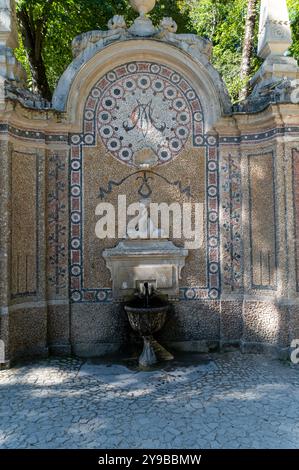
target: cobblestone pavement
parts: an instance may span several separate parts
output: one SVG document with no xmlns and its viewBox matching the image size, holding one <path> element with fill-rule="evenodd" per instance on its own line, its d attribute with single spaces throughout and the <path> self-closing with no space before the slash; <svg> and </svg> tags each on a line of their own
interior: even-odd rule
<svg viewBox="0 0 299 470">
<path fill-rule="evenodd" d="M 243 355 L 235 353 L 217 354 L 203 357 L 198 355 L 189 363 L 185 361 L 175 363 L 162 369 L 149 372 L 141 372 L 120 364 L 105 364 L 98 361 L 84 362 L 75 358 L 61 359 L 51 358 L 46 360 L 20 365 L 10 370 L 0 372 L 0 448 L 299 448 L 299 366 L 255 355 Z"/>
</svg>

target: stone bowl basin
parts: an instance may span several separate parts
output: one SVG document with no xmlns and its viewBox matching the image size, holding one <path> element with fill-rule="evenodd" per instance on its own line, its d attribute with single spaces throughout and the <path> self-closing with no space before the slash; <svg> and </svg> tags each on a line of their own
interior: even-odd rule
<svg viewBox="0 0 299 470">
<path fill-rule="evenodd" d="M 142 367 L 148 367 L 158 362 L 173 359 L 173 355 L 170 353 L 153 338 L 153 334 L 159 331 L 165 323 L 167 314 L 170 308 L 169 304 L 158 297 L 150 297 L 150 303 L 149 307 L 144 307 L 144 299 L 136 299 L 132 302 L 128 303 L 124 308 L 127 314 L 131 328 L 142 336 L 144 344 L 142 353 L 139 359 L 139 365 Z"/>
<path fill-rule="evenodd" d="M 137 332 L 142 336 L 150 336 L 157 332 L 164 326 L 166 319 L 167 313 L 169 310 L 169 306 L 170 305 L 166 304 L 160 306 L 140 307 L 136 306 L 126 305 L 125 308 L 130 324 L 133 330 Z"/>
</svg>

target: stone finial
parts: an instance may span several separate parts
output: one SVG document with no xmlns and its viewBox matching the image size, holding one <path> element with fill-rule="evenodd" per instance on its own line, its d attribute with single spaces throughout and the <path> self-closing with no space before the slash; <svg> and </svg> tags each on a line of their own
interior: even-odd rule
<svg viewBox="0 0 299 470">
<path fill-rule="evenodd" d="M 290 84 L 296 85 L 299 75 L 299 70 L 297 62 L 294 58 L 285 54 L 288 50 L 292 43 L 291 31 L 288 10 L 286 0 L 261 0 L 261 6 L 259 34 L 258 55 L 265 60 L 251 81 L 253 91 L 249 99 L 250 106 L 256 110 L 273 100 L 277 101 L 292 102 Z"/>
<path fill-rule="evenodd" d="M 16 19 L 15 0 L 0 0 L 0 48 L 5 47 L 14 48 L 18 47 L 18 40 L 16 24 Z"/>
<path fill-rule="evenodd" d="M 145 37 L 154 35 L 158 31 L 154 27 L 149 17 L 144 16 L 151 11 L 154 7 L 156 3 L 156 0 L 130 0 L 130 3 L 133 9 L 134 9 L 138 12 L 140 16 L 135 20 L 128 32 L 134 36 Z"/>
<path fill-rule="evenodd" d="M 282 56 L 288 50 L 292 43 L 291 29 L 290 25 L 289 16 L 286 0 L 261 0 L 261 9 L 259 31 L 258 56 L 264 59 L 270 56 Z"/>
<path fill-rule="evenodd" d="M 18 43 L 17 24 L 16 15 L 15 0 L 0 0 L 0 75 L 1 81 L 5 80 L 9 80 L 13 82 L 21 82 L 25 77 L 25 72 L 14 56 L 13 49 L 18 47 Z M 1 90 L 1 97 L 3 98 L 4 89 L 2 85 Z"/>
<path fill-rule="evenodd" d="M 157 0 L 130 0 L 130 3 L 133 9 L 134 9 L 141 15 L 139 16 L 144 16 L 148 13 L 155 7 L 156 1 Z"/>
</svg>

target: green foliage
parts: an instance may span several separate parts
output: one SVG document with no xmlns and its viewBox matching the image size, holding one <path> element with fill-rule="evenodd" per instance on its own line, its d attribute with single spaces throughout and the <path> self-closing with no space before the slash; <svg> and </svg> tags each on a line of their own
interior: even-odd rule
<svg viewBox="0 0 299 470">
<path fill-rule="evenodd" d="M 53 90 L 66 67 L 72 60 L 71 51 L 71 43 L 74 37 L 84 32 L 96 29 L 107 29 L 108 20 L 116 14 L 124 15 L 129 25 L 136 16 L 136 12 L 133 11 L 127 0 L 53 0 L 19 0 L 17 3 L 17 10 L 24 8 L 29 11 L 35 23 L 42 20 L 46 13 L 46 25 L 42 50 L 42 56 L 46 66 L 47 75 L 50 87 Z M 172 16 L 178 24 L 181 31 L 192 31 L 191 21 L 188 15 L 188 10 L 181 5 L 182 1 L 172 0 L 160 0 L 157 5 L 152 15 L 155 22 L 159 22 L 164 16 Z M 20 37 L 20 46 L 16 53 L 17 57 L 24 66 L 30 78 L 30 70 L 23 43 Z"/>
<path fill-rule="evenodd" d="M 240 69 L 245 21 L 247 9 L 247 0 L 159 0 L 151 16 L 156 24 L 163 16 L 171 16 L 178 23 L 178 32 L 194 33 L 209 38 L 214 43 L 213 63 L 219 71 L 227 85 L 233 101 L 237 101 L 239 92 L 243 84 L 240 78 Z M 52 90 L 54 89 L 60 76 L 72 59 L 70 46 L 73 38 L 77 35 L 93 29 L 106 29 L 108 20 L 115 14 L 123 14 L 128 24 L 136 17 L 136 13 L 131 9 L 128 0 L 20 0 L 16 2 L 18 10 L 25 7 L 30 13 L 35 23 L 46 19 L 43 38 L 42 55 L 46 68 L 48 80 Z M 294 43 L 290 52 L 299 60 L 299 0 L 288 0 L 293 31 Z M 22 42 L 17 52 L 18 58 L 29 73 L 29 66 Z M 261 63 L 255 55 L 252 60 L 252 72 L 254 73 Z M 257 24 L 255 38 L 256 47 L 257 41 L 258 25 Z"/>
<path fill-rule="evenodd" d="M 160 20 L 164 17 L 172 17 L 178 26 L 178 33 L 195 33 L 196 31 L 193 25 L 192 20 L 190 16 L 190 9 L 187 0 L 158 0 L 156 6 L 152 12 L 151 15 L 154 24 L 158 24 Z"/>
<path fill-rule="evenodd" d="M 290 14 L 290 18 L 292 27 L 293 37 L 293 44 L 290 50 L 291 55 L 294 56 L 299 62 L 299 0 L 288 0 L 288 5 Z"/>
<path fill-rule="evenodd" d="M 206 37 L 212 41 L 214 46 L 213 53 L 213 63 L 222 76 L 227 86 L 233 101 L 237 101 L 240 90 L 244 84 L 240 77 L 240 69 L 246 16 L 247 12 L 247 0 L 189 0 L 190 14 L 192 21 L 198 35 Z M 252 70 L 255 71 L 259 63 L 255 58 L 252 63 Z M 255 41 L 257 46 L 257 30 L 256 28 Z"/>
<path fill-rule="evenodd" d="M 55 0 L 51 2 L 51 0 L 19 0 L 17 3 L 17 11 L 25 7 L 30 13 L 35 23 L 42 21 L 46 14 L 46 26 L 43 41 L 42 56 L 46 66 L 48 80 L 51 88 L 54 89 L 60 76 L 66 67 L 72 61 L 71 48 L 71 41 L 77 34 L 94 29 L 106 29 L 108 20 L 115 14 L 123 14 L 128 16 L 129 6 L 126 0 L 109 1 L 105 0 Z M 22 62 L 28 72 L 29 69 L 24 47 L 21 41 L 19 50 L 17 52 L 18 59 Z"/>
</svg>

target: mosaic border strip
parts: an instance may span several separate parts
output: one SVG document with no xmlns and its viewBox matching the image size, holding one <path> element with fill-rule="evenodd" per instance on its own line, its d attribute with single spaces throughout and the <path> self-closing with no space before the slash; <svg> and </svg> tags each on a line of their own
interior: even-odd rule
<svg viewBox="0 0 299 470">
<path fill-rule="evenodd" d="M 4 134 L 9 133 L 11 136 L 19 138 L 37 141 L 43 141 L 47 143 L 58 142 L 65 143 L 69 143 L 69 133 L 49 134 L 44 133 L 46 132 L 35 130 L 36 131 L 30 130 L 26 130 L 14 127 L 5 123 L 0 123 L 0 134 Z"/>
<path fill-rule="evenodd" d="M 223 136 L 219 138 L 219 144 L 224 145 L 246 143 L 251 143 L 257 141 L 264 140 L 264 141 L 268 140 L 277 135 L 285 135 L 290 134 L 299 133 L 299 126 L 295 126 L 291 127 L 279 127 L 265 131 L 261 133 L 245 134 L 237 137 L 235 136 Z"/>
<path fill-rule="evenodd" d="M 65 225 L 64 218 L 67 208 L 67 204 L 65 200 L 67 197 L 67 166 L 64 160 L 67 158 L 65 154 L 62 155 L 54 151 L 48 154 L 48 183 L 47 206 L 47 220 L 49 232 L 48 237 L 48 278 L 49 288 L 54 290 L 55 294 L 59 295 L 63 289 L 67 288 L 67 283 L 66 279 L 67 269 L 65 265 L 67 258 L 67 247 L 66 232 L 67 228 Z"/>
<path fill-rule="evenodd" d="M 241 158 L 229 156 L 223 158 L 223 163 L 221 170 L 224 176 L 222 187 L 222 196 L 221 203 L 223 211 L 223 230 L 224 228 L 223 241 L 224 250 L 223 257 L 223 274 L 224 284 L 231 287 L 232 290 L 243 288 L 243 267 L 242 258 L 243 254 L 242 237 L 242 199 L 241 176 Z"/>
<path fill-rule="evenodd" d="M 71 134 L 67 133 L 55 134 L 46 134 L 42 131 L 37 131 L 20 129 L 5 123 L 0 123 L 0 134 L 4 134 L 8 133 L 15 137 L 44 141 L 48 143 L 55 142 L 72 143 L 72 137 L 75 135 L 79 136 L 80 140 L 84 141 L 84 134 Z M 292 127 L 279 127 L 262 132 L 263 133 L 245 134 L 237 137 L 235 136 L 220 136 L 218 139 L 219 144 L 226 145 L 244 143 L 250 143 L 261 140 L 266 141 L 277 135 L 299 134 L 299 126 L 294 126 Z M 211 145 L 215 145 L 218 143 L 213 140 L 217 137 L 202 135 L 203 141 L 199 143 L 195 143 L 195 146 L 203 146 L 207 144 Z M 89 145 L 86 141 L 84 145 Z M 89 144 L 93 146 L 93 143 Z"/>
<path fill-rule="evenodd" d="M 254 289 L 268 291 L 277 291 L 278 286 L 277 283 L 277 269 L 278 265 L 277 250 L 277 234 L 276 229 L 277 225 L 276 220 L 277 222 L 277 185 L 275 167 L 275 155 L 273 150 L 266 152 L 251 154 L 247 156 L 248 170 L 248 177 L 249 199 L 249 222 L 250 244 L 250 249 L 251 263 L 250 276 L 251 288 Z M 254 264 L 253 259 L 253 250 L 252 241 L 253 237 L 252 230 L 252 190 L 250 172 L 250 158 L 255 157 L 262 157 L 266 155 L 272 155 L 273 173 L 273 207 L 274 223 L 275 231 L 274 242 L 275 246 L 274 253 L 275 253 L 274 260 L 275 271 L 274 280 L 275 280 L 273 284 L 268 286 L 264 285 L 258 285 L 254 284 L 253 279 L 253 268 Z"/>
<path fill-rule="evenodd" d="M 292 177 L 293 199 L 293 206 L 294 228 L 294 234 L 295 256 L 296 282 L 296 289 L 298 293 L 299 291 L 299 233 L 299 199 L 297 200 L 299 197 L 299 173 L 296 175 L 295 166 L 295 160 L 298 159 L 298 169 L 299 167 L 299 153 L 297 149 L 292 149 Z"/>
</svg>

